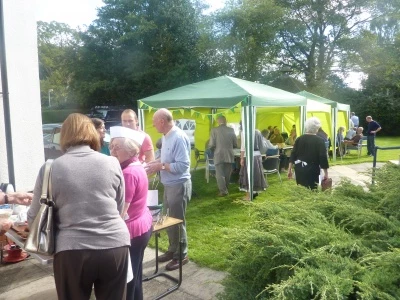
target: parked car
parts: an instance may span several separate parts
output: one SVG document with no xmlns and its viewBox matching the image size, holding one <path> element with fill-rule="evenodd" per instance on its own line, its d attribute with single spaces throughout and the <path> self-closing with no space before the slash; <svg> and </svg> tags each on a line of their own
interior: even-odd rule
<svg viewBox="0 0 400 300">
<path fill-rule="evenodd" d="M 45 138 L 49 141 L 48 142 L 44 144 L 44 150 L 45 160 L 50 159 L 54 159 L 59 157 L 64 154 L 61 150 L 60 143 L 60 137 L 61 125 L 63 124 L 53 124 L 55 125 L 52 130 L 48 137 Z M 106 135 L 104 139 L 105 143 L 110 141 L 110 136 L 107 132 Z"/>
<path fill-rule="evenodd" d="M 63 154 L 60 147 L 60 137 L 61 125 L 63 124 L 58 124 L 52 128 L 51 133 L 47 134 L 46 139 L 45 136 L 46 142 L 44 145 L 44 148 L 45 160 L 50 159 L 54 159 L 62 155 Z"/>
<path fill-rule="evenodd" d="M 44 145 L 48 144 L 51 140 L 52 135 L 53 131 L 54 128 L 62 126 L 61 125 L 61 123 L 51 123 L 47 124 L 42 124 L 43 141 Z"/>
<path fill-rule="evenodd" d="M 178 119 L 176 120 L 175 121 L 175 125 L 181 129 L 188 135 L 192 148 L 194 147 L 195 141 L 194 133 L 196 128 L 196 124 L 195 120 L 187 119 Z"/>
<path fill-rule="evenodd" d="M 96 106 L 91 109 L 89 114 L 87 115 L 91 118 L 99 118 L 103 120 L 106 128 L 108 131 L 111 126 L 116 126 L 121 125 L 121 116 L 122 112 L 126 109 L 126 107 L 120 106 Z"/>
</svg>

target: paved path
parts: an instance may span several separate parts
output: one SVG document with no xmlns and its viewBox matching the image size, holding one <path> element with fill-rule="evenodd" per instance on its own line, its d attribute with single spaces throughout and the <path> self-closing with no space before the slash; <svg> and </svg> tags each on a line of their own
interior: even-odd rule
<svg viewBox="0 0 400 300">
<path fill-rule="evenodd" d="M 56 300 L 57 298 L 52 270 L 52 266 L 46 266 L 40 265 L 33 257 L 26 260 L 15 264 L 0 265 L 0 300 Z M 163 298 L 167 300 L 207 300 L 216 299 L 216 295 L 223 291 L 222 280 L 226 275 L 225 273 L 197 266 L 194 262 L 190 262 L 183 267 L 183 280 L 182 284 L 178 290 Z M 144 299 L 153 299 L 174 284 L 163 277 L 158 277 L 150 281 L 143 283 L 144 293 Z M 145 253 L 144 262 L 144 273 L 149 275 L 153 273 L 155 264 L 155 252 L 152 248 L 147 248 Z M 179 271 L 167 272 L 177 278 Z M 166 263 L 160 264 L 159 271 L 164 270 Z M 92 295 L 91 299 L 95 299 Z"/>
<path fill-rule="evenodd" d="M 19 263 L 4 265 L 0 265 L 0 300 L 50 300 L 57 299 L 55 290 L 54 279 L 52 273 L 52 266 L 42 266 L 34 259 L 31 258 Z M 194 262 L 190 262 L 183 267 L 183 282 L 179 290 L 163 298 L 169 300 L 205 300 L 216 299 L 216 295 L 224 290 L 221 282 L 226 275 L 224 272 L 220 272 L 197 266 Z M 333 180 L 333 186 L 337 185 L 343 177 L 350 179 L 353 184 L 360 185 L 367 189 L 367 183 L 371 183 L 371 176 L 366 174 L 372 170 L 372 163 L 363 163 L 352 165 L 342 165 L 334 166 L 329 169 L 329 175 Z M 144 299 L 152 299 L 167 289 L 172 283 L 161 277 L 143 283 L 144 291 Z M 155 252 L 152 248 L 147 248 L 145 253 L 144 264 L 144 274 L 152 274 L 154 267 Z M 174 271 L 169 273 L 178 277 L 178 271 Z M 160 265 L 160 270 L 164 269 L 165 263 Z M 376 166 L 380 167 L 384 163 L 380 163 Z"/>
<path fill-rule="evenodd" d="M 338 165 L 330 167 L 328 170 L 329 177 L 331 177 L 333 182 L 333 186 L 337 185 L 344 177 L 350 180 L 352 184 L 357 185 L 361 185 L 366 189 L 368 184 L 372 183 L 371 182 L 372 163 L 359 163 L 361 164 L 347 165 Z M 378 168 L 384 165 L 384 163 L 377 163 Z"/>
</svg>

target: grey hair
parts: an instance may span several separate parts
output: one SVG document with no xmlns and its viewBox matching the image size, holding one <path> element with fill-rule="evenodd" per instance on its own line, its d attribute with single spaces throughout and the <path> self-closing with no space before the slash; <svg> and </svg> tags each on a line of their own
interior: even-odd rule
<svg viewBox="0 0 400 300">
<path fill-rule="evenodd" d="M 139 154 L 140 148 L 139 144 L 135 141 L 129 138 L 124 138 L 123 146 L 126 151 L 130 153 L 132 157 L 137 155 Z"/>
<path fill-rule="evenodd" d="M 268 138 L 270 131 L 267 129 L 265 129 L 261 131 L 262 136 L 266 138 Z"/>
<path fill-rule="evenodd" d="M 110 142 L 110 143 L 115 139 L 123 139 L 122 145 L 123 149 L 130 153 L 131 157 L 138 155 L 140 150 L 140 145 L 136 142 L 133 140 L 129 138 L 119 137 L 115 138 L 112 138 Z"/>
<path fill-rule="evenodd" d="M 307 119 L 305 123 L 305 132 L 308 133 L 312 134 L 316 134 L 321 126 L 321 124 L 320 120 L 316 117 L 312 117 L 308 119 Z"/>
</svg>

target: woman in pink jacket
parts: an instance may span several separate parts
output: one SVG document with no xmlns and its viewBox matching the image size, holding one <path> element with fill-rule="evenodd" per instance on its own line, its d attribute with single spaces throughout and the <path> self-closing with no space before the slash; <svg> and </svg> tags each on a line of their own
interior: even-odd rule
<svg viewBox="0 0 400 300">
<path fill-rule="evenodd" d="M 140 133 L 128 128 L 118 127 L 111 127 L 111 140 L 110 147 L 111 155 L 116 157 L 120 163 L 125 182 L 125 205 L 121 216 L 124 218 L 130 234 L 131 241 L 130 252 L 132 267 L 134 278 L 127 286 L 127 300 L 139 300 L 143 299 L 142 281 L 142 264 L 144 252 L 152 233 L 152 217 L 147 205 L 148 181 L 147 174 L 139 160 L 138 156 L 142 139 Z"/>
</svg>

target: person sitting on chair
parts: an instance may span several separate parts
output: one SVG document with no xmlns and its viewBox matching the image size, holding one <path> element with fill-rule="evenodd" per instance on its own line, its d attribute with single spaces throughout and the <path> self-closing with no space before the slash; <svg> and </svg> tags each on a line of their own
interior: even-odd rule
<svg viewBox="0 0 400 300">
<path fill-rule="evenodd" d="M 338 128 L 337 137 L 337 141 L 336 139 L 337 146 L 339 146 L 343 143 L 344 139 L 343 133 L 344 133 L 345 128 L 342 126 Z"/>
<path fill-rule="evenodd" d="M 356 128 L 351 127 L 346 133 L 346 135 L 344 139 L 345 140 L 351 140 L 356 134 Z"/>
<path fill-rule="evenodd" d="M 290 145 L 293 146 L 297 137 L 296 131 L 294 131 L 292 130 L 290 134 L 290 135 L 285 142 L 286 145 Z"/>
<path fill-rule="evenodd" d="M 274 144 L 284 143 L 284 139 L 281 134 L 279 129 L 277 128 L 275 128 L 273 133 L 271 137 L 270 138 L 270 142 Z"/>
<path fill-rule="evenodd" d="M 356 134 L 353 138 L 349 140 L 345 140 L 344 143 L 348 145 L 351 145 L 356 146 L 363 137 L 362 131 L 363 133 L 363 127 L 358 127 L 356 133 Z"/>
<path fill-rule="evenodd" d="M 263 137 L 263 142 L 264 146 L 267 150 L 267 156 L 268 154 L 268 150 L 277 150 L 278 148 L 278 146 L 271 143 L 268 138 L 270 133 L 268 129 L 265 129 L 261 131 L 261 133 Z"/>
</svg>

